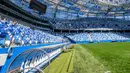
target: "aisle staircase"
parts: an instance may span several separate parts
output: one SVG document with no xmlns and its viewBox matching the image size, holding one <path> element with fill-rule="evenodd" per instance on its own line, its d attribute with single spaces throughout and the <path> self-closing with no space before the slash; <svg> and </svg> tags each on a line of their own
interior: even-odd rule
<svg viewBox="0 0 130 73">
<path fill-rule="evenodd" d="M 88 37 L 90 40 L 90 42 L 94 42 L 93 41 L 91 37 L 91 35 L 92 34 L 88 33 Z"/>
<path fill-rule="evenodd" d="M 63 37 L 66 38 L 70 41 L 70 42 L 75 44 L 77 42 L 75 41 L 70 38 L 66 36 Z"/>
</svg>

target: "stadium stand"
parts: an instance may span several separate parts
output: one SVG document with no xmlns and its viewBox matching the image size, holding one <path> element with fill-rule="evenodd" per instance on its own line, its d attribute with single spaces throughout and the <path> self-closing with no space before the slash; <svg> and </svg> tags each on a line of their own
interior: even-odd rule
<svg viewBox="0 0 130 73">
<path fill-rule="evenodd" d="M 56 27 L 54 28 L 67 29 L 108 29 L 123 30 L 129 30 L 130 28 L 130 23 L 129 25 L 130 21 L 117 19 L 107 18 L 109 19 L 98 18 L 92 17 L 90 18 L 83 18 L 75 20 L 54 20 L 52 21 L 52 25 Z"/>
<path fill-rule="evenodd" d="M 6 42 L 10 43 L 11 37 L 13 40 L 15 45 L 16 44 L 24 45 L 31 44 L 29 45 L 33 44 L 48 43 L 52 43 L 56 42 L 58 43 L 62 42 L 62 38 L 55 36 L 52 35 L 41 31 L 39 30 L 32 30 L 30 27 L 24 26 L 21 24 L 20 24 L 16 21 L 10 20 L 5 18 L 0 20 L 1 33 L 0 37 L 1 35 L 1 44 L 4 44 L 4 40 L 6 44 Z"/>
<path fill-rule="evenodd" d="M 31 73 L 29 72 L 36 73 L 40 69 L 44 70 L 43 69 L 47 68 L 54 59 L 58 56 L 72 44 L 85 44 L 92 43 L 113 42 L 130 42 L 130 16 L 129 12 L 130 12 L 129 4 L 122 7 L 119 6 L 123 4 L 125 3 L 125 2 L 118 0 L 121 2 L 111 2 L 112 0 L 109 2 L 105 1 L 103 2 L 99 0 L 91 0 L 93 1 L 87 0 L 54 0 L 36 0 L 42 3 L 47 5 L 47 10 L 45 14 L 40 14 L 40 12 L 36 10 L 30 9 L 29 4 L 31 0 L 1 0 L 0 3 L 0 73 L 19 73 L 17 72 L 26 73 Z M 95 1 L 100 1 L 96 4 Z"/>
<path fill-rule="evenodd" d="M 10 67 L 8 67 L 10 73 L 18 72 L 19 70 L 23 71 L 21 70 L 25 69 L 24 72 L 29 72 L 30 70 L 34 72 L 38 71 L 36 70 L 30 69 L 26 69 L 27 68 L 35 67 L 40 68 L 44 68 L 42 67 L 47 65 L 50 60 L 52 60 L 61 53 L 61 49 L 59 48 L 63 47 L 62 43 L 67 43 L 67 39 L 66 41 L 64 38 L 57 36 L 55 36 L 46 32 L 36 29 L 32 29 L 31 27 L 23 25 L 20 21 L 20 24 L 17 20 L 13 19 L 10 19 L 5 16 L 2 15 L 0 19 L 0 47 L 1 45 L 0 59 L 2 60 L 0 65 L 0 69 L 2 64 L 3 66 L 5 62 L 6 63 L 8 63 L 8 61 L 6 62 L 6 59 L 8 59 L 9 52 L 11 57 L 12 56 L 16 57 L 17 54 L 18 56 L 19 58 L 14 60 L 14 63 L 18 63 L 17 65 L 11 64 Z M 36 56 L 33 52 L 34 55 L 32 56 L 30 56 L 31 48 L 36 48 L 46 46 L 48 45 L 52 45 L 52 49 L 51 47 L 45 48 L 44 49 L 43 53 L 37 54 Z M 25 60 L 25 59 L 27 56 L 23 53 L 22 52 L 27 50 L 30 46 L 30 50 L 26 55 L 29 55 L 28 59 Z M 13 61 L 14 58 L 12 57 L 9 62 Z M 59 46 L 55 45 L 53 47 L 53 44 L 59 44 Z M 7 66 L 3 67 L 3 68 L 7 69 Z M 18 54 L 22 53 L 20 57 Z M 15 49 L 15 52 L 12 51 L 12 47 L 14 51 Z M 47 53 L 49 54 L 49 59 L 47 54 Z M 38 50 L 35 51 L 38 52 L 40 51 Z M 21 50 L 20 48 L 21 46 Z M 42 60 L 42 64 L 41 62 Z M 33 61 L 33 65 L 32 63 Z M 2 72 L 4 72 L 3 70 Z M 51 49 L 48 49 L 49 48 Z"/>
<path fill-rule="evenodd" d="M 59 35 L 66 36 L 71 39 L 77 43 L 87 43 L 96 42 L 94 43 L 99 42 L 112 42 L 116 41 L 114 42 L 128 41 L 130 40 L 130 34 L 129 36 L 130 33 L 129 32 L 125 33 L 121 32 L 85 32 L 81 33 L 57 33 L 54 35 Z"/>
</svg>

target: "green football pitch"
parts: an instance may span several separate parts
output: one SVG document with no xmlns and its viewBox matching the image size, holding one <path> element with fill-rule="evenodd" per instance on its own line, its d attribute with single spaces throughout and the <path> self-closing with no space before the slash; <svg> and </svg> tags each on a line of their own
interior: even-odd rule
<svg viewBox="0 0 130 73">
<path fill-rule="evenodd" d="M 50 70 L 49 73 L 130 73 L 130 43 L 126 42 L 124 43 L 105 43 L 89 44 L 81 44 L 75 45 L 73 49 L 68 50 L 68 51 L 63 53 L 52 62 L 50 66 Z M 43 71 L 47 72 L 46 71 L 48 67 Z"/>
</svg>

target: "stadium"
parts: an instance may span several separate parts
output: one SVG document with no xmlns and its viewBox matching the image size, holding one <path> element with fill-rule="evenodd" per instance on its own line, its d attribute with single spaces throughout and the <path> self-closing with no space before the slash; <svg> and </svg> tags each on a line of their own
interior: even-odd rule
<svg viewBox="0 0 130 73">
<path fill-rule="evenodd" d="M 0 0 L 0 73 L 130 73 L 130 0 Z"/>
</svg>

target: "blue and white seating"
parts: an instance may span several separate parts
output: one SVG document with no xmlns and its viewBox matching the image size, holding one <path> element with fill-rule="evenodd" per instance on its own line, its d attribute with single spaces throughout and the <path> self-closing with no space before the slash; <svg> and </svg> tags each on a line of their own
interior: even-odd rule
<svg viewBox="0 0 130 73">
<path fill-rule="evenodd" d="M 24 26 L 23 25 L 16 22 L 17 21 L 12 22 L 14 21 L 4 19 L 3 21 L 1 18 L 0 23 L 0 29 L 1 27 L 0 32 L 0 41 L 1 39 L 0 44 L 2 45 L 6 45 L 4 44 L 8 45 L 12 42 L 17 45 L 27 45 L 31 44 L 29 45 L 36 44 L 51 43 L 58 43 L 62 42 L 63 39 L 61 37 L 55 36 L 45 32 L 38 30 L 32 30 L 30 27 Z"/>
<path fill-rule="evenodd" d="M 56 29 L 60 29 L 58 28 L 63 29 L 100 29 L 98 30 L 103 29 L 107 29 L 122 30 L 129 30 L 130 28 L 130 23 L 129 25 L 130 21 L 118 19 L 106 18 L 108 19 L 101 18 L 97 18 L 93 17 L 91 18 L 84 18 L 72 20 L 60 20 L 56 19 L 54 20 L 50 20 L 51 24 L 54 26 L 55 26 Z"/>
<path fill-rule="evenodd" d="M 116 42 L 121 41 L 125 41 L 129 40 L 130 42 L 130 33 L 128 32 L 124 33 L 118 32 L 88 32 L 90 33 L 86 32 L 81 32 L 83 33 L 57 33 L 54 35 L 59 35 L 66 36 L 74 41 L 78 43 L 82 43 L 95 42 L 107 42 L 118 41 Z"/>
</svg>

